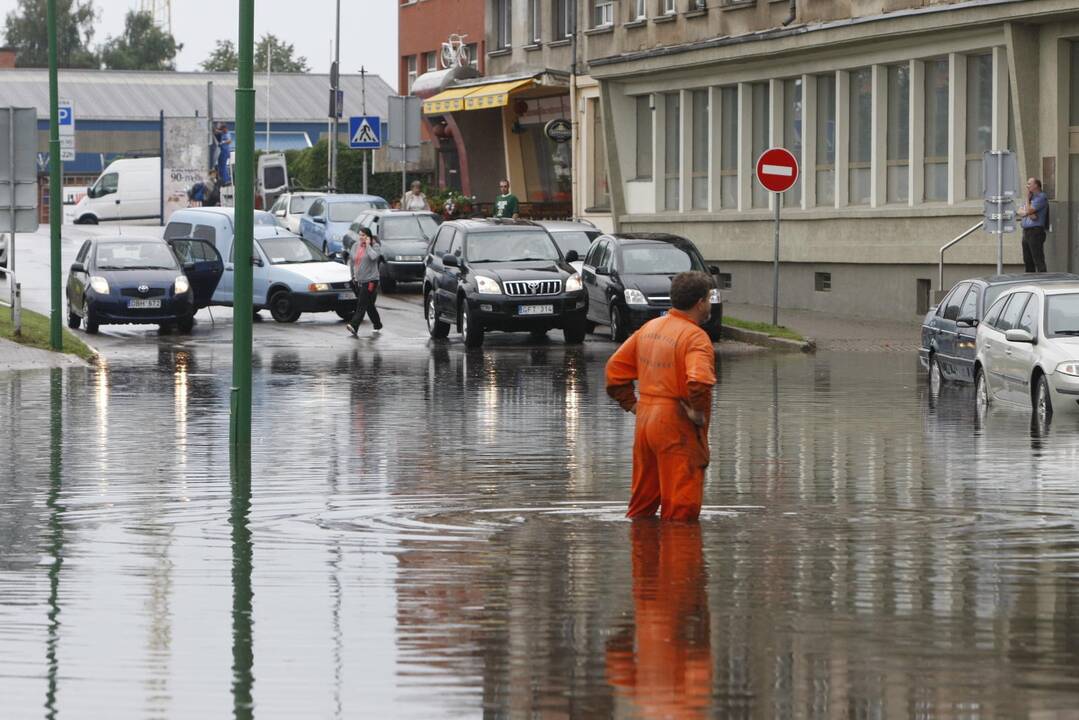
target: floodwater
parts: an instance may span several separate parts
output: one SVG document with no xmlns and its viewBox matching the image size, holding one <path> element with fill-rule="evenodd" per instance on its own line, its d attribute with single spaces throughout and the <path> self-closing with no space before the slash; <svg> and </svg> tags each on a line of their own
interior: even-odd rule
<svg viewBox="0 0 1079 720">
<path fill-rule="evenodd" d="M 1079 420 L 1060 415 L 1049 428 L 1031 428 L 1029 413 L 998 408 L 979 420 L 969 390 L 951 388 L 932 399 L 914 358 L 906 354 L 749 355 L 722 359 L 704 512 L 699 524 L 631 523 L 622 517 L 628 493 L 632 423 L 603 393 L 602 371 L 610 346 L 507 346 L 466 353 L 459 345 L 395 344 L 359 340 L 351 349 L 265 347 L 255 356 L 255 443 L 250 469 L 230 466 L 228 446 L 229 347 L 162 343 L 156 354 L 101 369 L 0 374 L 0 715 L 4 718 L 391 718 L 522 717 L 718 718 L 1059 717 L 1079 708 Z"/>
</svg>

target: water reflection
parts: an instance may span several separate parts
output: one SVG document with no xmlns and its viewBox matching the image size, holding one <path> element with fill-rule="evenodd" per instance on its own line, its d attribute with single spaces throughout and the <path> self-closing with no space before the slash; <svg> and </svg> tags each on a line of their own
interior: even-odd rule
<svg viewBox="0 0 1079 720">
<path fill-rule="evenodd" d="M 50 371 L 49 387 L 50 393 L 50 408 L 49 481 L 46 505 L 49 511 L 48 527 L 49 531 L 48 550 L 50 561 L 48 573 L 49 585 L 47 638 L 45 651 L 47 667 L 46 717 L 51 720 L 57 717 L 57 688 L 59 673 L 58 648 L 60 633 L 60 604 L 59 600 L 60 574 L 64 557 L 64 532 L 62 523 L 63 507 L 59 502 L 63 481 L 63 371 L 55 368 Z"/>
<path fill-rule="evenodd" d="M 249 525 L 251 506 L 251 474 L 250 453 L 242 450 L 230 458 L 231 499 L 229 522 L 231 526 L 233 599 L 232 604 L 232 678 L 233 718 L 246 720 L 254 717 L 253 688 L 254 647 L 253 642 L 252 535 Z"/>
</svg>

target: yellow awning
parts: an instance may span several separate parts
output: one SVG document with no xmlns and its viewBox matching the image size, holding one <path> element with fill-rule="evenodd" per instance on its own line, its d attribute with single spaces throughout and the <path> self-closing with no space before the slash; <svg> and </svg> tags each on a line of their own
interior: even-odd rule
<svg viewBox="0 0 1079 720">
<path fill-rule="evenodd" d="M 507 105 L 509 96 L 516 90 L 533 85 L 535 81 L 531 79 L 526 79 L 464 88 L 453 88 L 434 95 L 423 103 L 423 113 L 429 115 L 441 114 L 465 110 L 474 110 L 501 107 Z"/>
</svg>

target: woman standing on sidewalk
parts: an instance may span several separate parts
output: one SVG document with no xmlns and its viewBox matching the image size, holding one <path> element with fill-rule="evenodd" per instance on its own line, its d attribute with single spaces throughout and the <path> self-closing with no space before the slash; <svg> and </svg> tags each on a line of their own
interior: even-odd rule
<svg viewBox="0 0 1079 720">
<path fill-rule="evenodd" d="M 352 274 L 357 296 L 357 307 L 347 326 L 350 333 L 355 337 L 366 313 L 373 324 L 373 331 L 377 333 L 383 328 L 376 306 L 377 293 L 379 282 L 379 263 L 381 256 L 381 246 L 370 234 L 368 228 L 360 227 L 357 244 L 353 247 Z"/>
</svg>

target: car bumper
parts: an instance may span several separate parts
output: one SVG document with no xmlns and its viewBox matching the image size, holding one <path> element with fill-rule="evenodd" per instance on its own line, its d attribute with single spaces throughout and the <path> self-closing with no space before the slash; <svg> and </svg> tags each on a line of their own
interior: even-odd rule
<svg viewBox="0 0 1079 720">
<path fill-rule="evenodd" d="M 565 327 L 570 322 L 584 322 L 587 309 L 587 295 L 583 292 L 544 297 L 513 297 L 502 295 L 481 296 L 467 300 L 474 319 L 486 329 L 514 332 Z M 551 306 L 552 313 L 540 314 L 521 313 L 522 307 L 547 306 Z"/>
<path fill-rule="evenodd" d="M 342 307 L 354 307 L 356 303 L 356 295 L 350 290 L 336 290 L 324 292 L 293 292 L 292 296 L 296 309 L 302 312 L 325 312 L 334 311 Z"/>
<path fill-rule="evenodd" d="M 1079 412 L 1079 377 L 1073 377 L 1057 372 L 1048 376 L 1054 410 Z"/>
<path fill-rule="evenodd" d="M 385 277 L 398 281 L 420 281 L 424 279 L 426 268 L 425 264 L 422 262 L 384 261 L 383 268 L 385 272 Z"/>
<path fill-rule="evenodd" d="M 625 305 L 627 329 L 630 333 L 634 332 L 651 320 L 663 316 L 671 310 L 671 306 L 645 305 Z M 701 326 L 713 337 L 718 338 L 721 330 L 723 311 L 723 303 L 713 303 L 710 318 Z"/>
<path fill-rule="evenodd" d="M 190 295 L 175 297 L 161 297 L 161 308 L 130 308 L 127 303 L 134 298 L 122 297 L 98 297 L 88 298 L 87 315 L 88 319 L 99 324 L 155 324 L 173 322 L 180 318 L 193 314 L 193 306 Z"/>
</svg>

